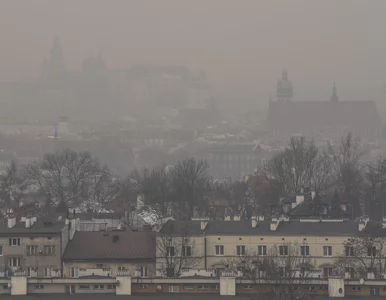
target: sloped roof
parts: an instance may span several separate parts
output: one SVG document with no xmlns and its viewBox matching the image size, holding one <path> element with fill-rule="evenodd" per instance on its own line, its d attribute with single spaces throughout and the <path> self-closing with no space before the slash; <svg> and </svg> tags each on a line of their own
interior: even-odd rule
<svg viewBox="0 0 386 300">
<path fill-rule="evenodd" d="M 242 220 L 240 221 L 209 221 L 205 230 L 206 235 L 228 235 L 251 236 L 259 235 L 264 236 L 271 235 L 282 235 L 293 236 L 306 235 L 313 236 L 317 235 L 340 236 L 349 236 L 358 235 L 358 222 L 350 220 L 339 222 L 301 222 L 297 220 L 292 220 L 288 222 L 281 222 L 276 231 L 270 231 L 270 221 L 258 221 L 256 228 L 252 228 L 251 220 Z M 188 229 L 190 235 L 199 236 L 205 232 L 201 230 L 201 221 L 168 221 L 163 227 L 160 232 L 162 234 L 173 234 L 177 235 L 180 233 L 186 235 Z M 383 231 L 386 236 L 386 230 L 383 230 Z"/>
<path fill-rule="evenodd" d="M 8 228 L 7 224 L 7 220 L 3 220 L 3 222 L 0 222 L 0 236 L 6 236 L 17 235 L 19 236 L 39 234 L 57 234 L 61 233 L 62 229 L 66 226 L 64 221 L 52 221 L 46 222 L 48 221 L 39 220 L 33 224 L 30 228 L 26 228 L 24 222 L 18 222 L 13 228 Z"/>
<path fill-rule="evenodd" d="M 375 103 L 371 101 L 342 101 L 338 102 L 320 101 L 293 101 L 281 102 L 275 101 L 270 103 L 269 122 L 270 120 L 271 125 L 279 126 L 302 127 L 307 126 L 324 127 L 335 126 L 339 127 L 350 126 L 368 126 L 380 124 L 380 119 L 378 115 Z"/>
<path fill-rule="evenodd" d="M 129 231 L 103 232 L 93 232 L 89 231 L 83 232 L 78 231 L 75 234 L 73 239 L 68 244 L 63 256 L 64 260 L 131 260 L 139 260 L 143 259 L 150 260 L 155 260 L 156 243 L 155 232 L 133 232 Z"/>
</svg>

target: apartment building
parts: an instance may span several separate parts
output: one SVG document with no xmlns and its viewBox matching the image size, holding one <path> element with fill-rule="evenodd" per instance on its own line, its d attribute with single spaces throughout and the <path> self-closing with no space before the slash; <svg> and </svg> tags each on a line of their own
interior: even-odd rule
<svg viewBox="0 0 386 300">
<path fill-rule="evenodd" d="M 38 220 L 35 218 L 24 218 L 18 221 L 14 218 L 10 218 L 0 223 L 0 272 L 4 275 L 10 275 L 18 271 L 25 272 L 28 277 L 58 277 L 62 276 L 62 256 L 69 240 L 69 222 L 61 221 L 50 221 Z"/>
<path fill-rule="evenodd" d="M 163 247 L 157 247 L 157 270 L 160 274 L 165 274 L 162 270 L 169 266 L 170 256 L 181 257 L 186 261 L 188 256 L 193 265 L 184 264 L 185 268 L 213 270 L 226 270 L 229 260 L 250 254 L 258 256 L 272 255 L 270 251 L 275 247 L 278 251 L 273 255 L 286 256 L 297 247 L 296 255 L 308 257 L 314 265 L 319 277 L 327 277 L 333 275 L 334 260 L 346 253 L 344 242 L 351 237 L 367 234 L 366 229 L 370 227 L 370 223 L 367 219 L 361 220 L 325 219 L 309 219 L 291 220 L 284 216 L 266 220 L 262 217 L 247 220 L 211 221 L 207 220 L 179 221 L 168 221 L 158 235 L 157 244 L 162 243 L 167 237 L 171 241 L 165 252 L 160 251 Z M 382 229 L 382 224 L 376 224 L 380 229 L 379 233 L 386 237 L 386 229 Z M 180 240 L 185 240 L 186 244 L 181 244 Z M 178 247 L 185 248 L 179 251 Z"/>
<path fill-rule="evenodd" d="M 119 274 L 126 273 L 133 277 L 139 277 L 144 278 L 149 277 L 153 277 L 155 273 L 155 262 L 156 236 L 154 232 L 149 231 L 135 232 L 134 231 L 83 231 L 76 232 L 73 238 L 69 243 L 63 257 L 64 267 L 64 277 L 71 278 L 80 278 L 90 276 L 94 276 L 115 277 Z"/>
</svg>

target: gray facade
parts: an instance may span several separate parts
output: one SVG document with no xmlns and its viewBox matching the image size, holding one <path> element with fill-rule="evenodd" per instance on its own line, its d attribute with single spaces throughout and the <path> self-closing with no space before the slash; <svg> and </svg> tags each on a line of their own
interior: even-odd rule
<svg viewBox="0 0 386 300">
<path fill-rule="evenodd" d="M 45 222 L 32 222 L 27 225 L 25 221 L 15 224 L 10 228 L 9 224 L 0 224 L 0 246 L 1 250 L 0 263 L 0 269 L 4 275 L 9 275 L 16 271 L 24 271 L 28 277 L 58 277 L 62 276 L 62 256 L 69 239 L 69 225 L 65 221 Z"/>
</svg>

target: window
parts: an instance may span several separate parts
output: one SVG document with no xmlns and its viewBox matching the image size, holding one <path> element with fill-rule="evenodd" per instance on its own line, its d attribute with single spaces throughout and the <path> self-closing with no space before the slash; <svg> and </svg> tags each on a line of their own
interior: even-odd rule
<svg viewBox="0 0 386 300">
<path fill-rule="evenodd" d="M 37 267 L 28 267 L 27 270 L 27 276 L 30 277 L 37 277 Z"/>
<path fill-rule="evenodd" d="M 9 245 L 12 246 L 20 246 L 20 238 L 9 238 Z"/>
<path fill-rule="evenodd" d="M 279 246 L 279 255 L 282 256 L 288 256 L 288 246 Z"/>
<path fill-rule="evenodd" d="M 175 255 L 175 251 L 174 246 L 167 246 L 166 249 L 166 256 L 171 257 Z"/>
<path fill-rule="evenodd" d="M 244 289 L 252 289 L 253 288 L 252 285 L 246 285 L 245 284 Z"/>
<path fill-rule="evenodd" d="M 286 271 L 285 267 L 279 267 L 279 276 L 281 277 L 285 277 L 286 275 Z"/>
<path fill-rule="evenodd" d="M 109 284 L 106 286 L 108 287 L 106 288 L 111 290 L 112 289 L 116 289 L 116 285 L 114 284 Z"/>
<path fill-rule="evenodd" d="M 36 245 L 27 245 L 27 256 L 34 256 L 38 254 L 38 246 Z"/>
<path fill-rule="evenodd" d="M 195 286 L 193 285 L 188 284 L 190 285 L 183 285 L 183 289 L 186 290 L 194 290 L 195 288 Z"/>
<path fill-rule="evenodd" d="M 216 245 L 215 248 L 215 253 L 217 256 L 221 256 L 224 255 L 224 246 L 222 245 Z"/>
<path fill-rule="evenodd" d="M 79 289 L 84 289 L 82 290 L 90 289 L 90 286 L 88 285 L 84 285 L 80 284 L 79 287 Z"/>
<path fill-rule="evenodd" d="M 259 246 L 258 247 L 258 255 L 262 256 L 266 256 L 267 254 L 267 246 L 263 245 Z"/>
<path fill-rule="evenodd" d="M 44 255 L 55 255 L 55 245 L 44 245 L 43 251 Z"/>
<path fill-rule="evenodd" d="M 104 285 L 102 284 L 97 284 L 95 285 L 94 286 L 94 290 L 103 290 L 104 289 Z"/>
<path fill-rule="evenodd" d="M 359 286 L 355 286 L 351 288 L 353 289 L 351 290 L 356 291 L 361 291 L 361 287 Z"/>
<path fill-rule="evenodd" d="M 3 249 L 1 245 L 0 247 L 0 256 L 4 255 L 3 254 Z"/>
<path fill-rule="evenodd" d="M 169 285 L 169 292 L 179 292 L 179 285 Z"/>
<path fill-rule="evenodd" d="M 237 256 L 244 256 L 246 251 L 245 250 L 245 245 L 237 245 L 236 248 L 237 252 Z"/>
<path fill-rule="evenodd" d="M 345 277 L 348 279 L 353 279 L 355 274 L 354 268 L 352 267 L 346 267 L 345 270 Z"/>
<path fill-rule="evenodd" d="M 308 256 L 310 255 L 309 246 L 301 246 L 301 255 L 304 256 Z"/>
<path fill-rule="evenodd" d="M 76 267 L 70 267 L 70 278 L 77 278 L 78 276 L 78 268 Z"/>
<path fill-rule="evenodd" d="M 331 275 L 332 277 L 333 272 L 333 268 L 331 267 L 323 267 L 323 276 L 326 278 L 330 277 Z"/>
<path fill-rule="evenodd" d="M 369 248 L 368 246 L 367 253 L 368 253 L 367 256 L 374 257 L 376 256 L 376 247 L 374 246 L 370 246 Z"/>
<path fill-rule="evenodd" d="M 140 277 L 148 277 L 148 270 L 147 266 L 141 266 L 140 269 Z"/>
<path fill-rule="evenodd" d="M 44 289 L 44 285 L 38 284 L 37 286 L 36 284 L 34 288 L 37 289 Z"/>
<path fill-rule="evenodd" d="M 187 257 L 191 257 L 192 255 L 192 250 L 191 246 L 184 246 L 182 249 L 182 256 Z"/>
<path fill-rule="evenodd" d="M 345 246 L 345 256 L 354 256 L 354 247 L 352 246 Z"/>
<path fill-rule="evenodd" d="M 148 285 L 146 284 L 140 284 L 140 288 L 143 289 L 147 289 L 148 287 Z"/>
<path fill-rule="evenodd" d="M 323 246 L 323 255 L 326 256 L 332 256 L 332 246 Z"/>
<path fill-rule="evenodd" d="M 96 264 L 96 268 L 101 269 L 103 269 L 103 264 Z"/>
<path fill-rule="evenodd" d="M 20 267 L 20 257 L 11 257 L 10 259 L 9 257 L 8 263 L 10 267 Z"/>
<path fill-rule="evenodd" d="M 51 267 L 44 267 L 44 277 L 49 277 L 53 276 L 51 274 L 52 270 Z"/>
</svg>

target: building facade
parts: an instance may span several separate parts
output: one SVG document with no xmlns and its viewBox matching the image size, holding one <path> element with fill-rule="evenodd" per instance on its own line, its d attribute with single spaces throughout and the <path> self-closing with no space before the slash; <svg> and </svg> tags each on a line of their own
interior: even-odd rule
<svg viewBox="0 0 386 300">
<path fill-rule="evenodd" d="M 0 229 L 0 262 L 1 270 L 4 275 L 9 275 L 19 271 L 25 272 L 28 277 L 61 277 L 63 273 L 62 266 L 62 256 L 69 240 L 69 224 L 63 221 L 36 221 L 36 218 L 25 219 L 17 223 L 15 218 L 7 219 L 7 223 L 2 223 Z"/>
</svg>

